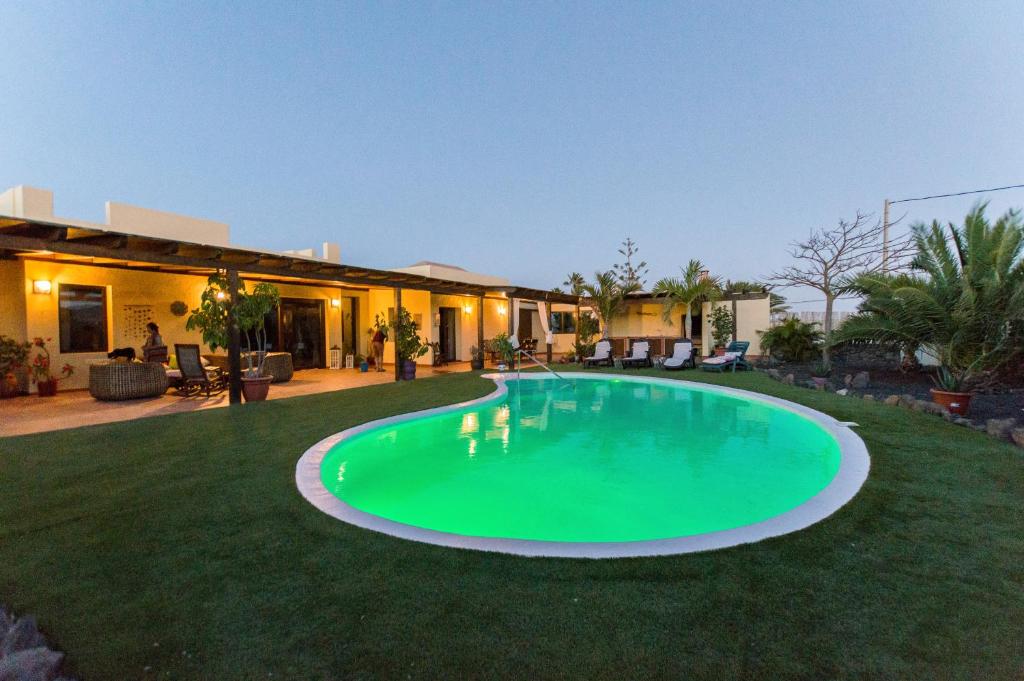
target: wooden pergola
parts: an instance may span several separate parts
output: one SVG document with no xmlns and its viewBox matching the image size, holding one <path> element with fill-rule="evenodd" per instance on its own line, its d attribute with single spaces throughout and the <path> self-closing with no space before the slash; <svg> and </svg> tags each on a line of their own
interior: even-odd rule
<svg viewBox="0 0 1024 681">
<path fill-rule="evenodd" d="M 400 308 L 402 289 L 428 291 L 432 293 L 475 297 L 479 300 L 478 337 L 481 348 L 483 343 L 483 302 L 485 298 L 540 300 L 578 304 L 576 296 L 520 287 L 493 287 L 408 273 L 346 265 L 313 258 L 225 246 L 217 246 L 115 231 L 99 227 L 0 215 L 0 259 L 19 258 L 146 272 L 206 276 L 219 272 L 226 272 L 234 292 L 242 278 L 285 284 L 332 286 L 345 290 L 366 290 L 370 288 L 394 288 L 396 308 Z M 228 349 L 231 403 L 241 401 L 240 333 L 237 327 L 231 329 Z M 396 360 L 396 381 L 401 368 Z"/>
</svg>

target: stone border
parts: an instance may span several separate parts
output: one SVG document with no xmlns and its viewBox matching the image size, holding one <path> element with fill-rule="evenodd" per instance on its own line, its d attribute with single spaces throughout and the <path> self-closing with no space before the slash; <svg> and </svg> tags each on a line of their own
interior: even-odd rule
<svg viewBox="0 0 1024 681">
<path fill-rule="evenodd" d="M 678 387 L 707 392 L 714 392 L 770 404 L 812 420 L 834 437 L 840 448 L 840 467 L 832 481 L 816 495 L 789 511 L 760 522 L 732 529 L 667 539 L 624 542 L 564 542 L 480 537 L 430 530 L 392 521 L 360 510 L 344 502 L 326 489 L 321 480 L 320 471 L 324 456 L 335 444 L 371 429 L 495 401 L 507 394 L 506 380 L 546 380 L 548 374 L 530 372 L 515 376 L 508 374 L 485 374 L 481 376 L 495 381 L 496 389 L 487 396 L 458 404 L 399 415 L 366 423 L 327 437 L 307 450 L 296 464 L 296 484 L 302 496 L 324 513 L 359 527 L 410 540 L 444 546 L 528 556 L 575 558 L 610 558 L 670 555 L 712 550 L 749 543 L 801 530 L 831 515 L 853 498 L 866 481 L 871 461 L 864 443 L 850 427 L 821 412 L 781 399 L 740 389 L 681 380 L 635 375 L 571 372 L 560 374 L 568 378 L 591 380 L 616 380 Z"/>
</svg>

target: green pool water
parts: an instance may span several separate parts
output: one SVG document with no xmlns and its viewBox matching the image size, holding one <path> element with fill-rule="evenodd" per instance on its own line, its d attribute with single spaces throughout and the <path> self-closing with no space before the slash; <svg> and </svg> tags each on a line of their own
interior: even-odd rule
<svg viewBox="0 0 1024 681">
<path fill-rule="evenodd" d="M 602 542 L 664 539 L 724 530 L 762 521 L 790 510 L 817 494 L 837 475 L 841 452 L 835 439 L 815 422 L 779 406 L 682 384 L 677 386 L 617 380 L 575 380 L 573 389 L 554 379 L 509 381 L 509 393 L 496 401 L 370 430 L 338 443 L 325 455 L 320 472 L 323 485 L 338 498 L 361 511 L 417 527 L 470 536 L 572 542 Z"/>
</svg>

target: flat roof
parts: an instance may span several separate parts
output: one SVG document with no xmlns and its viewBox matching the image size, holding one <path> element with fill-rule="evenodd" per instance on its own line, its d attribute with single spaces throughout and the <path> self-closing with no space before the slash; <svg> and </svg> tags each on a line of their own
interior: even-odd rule
<svg viewBox="0 0 1024 681">
<path fill-rule="evenodd" d="M 145 236 L 67 222 L 41 220 L 0 215 L 0 256 L 143 271 L 207 276 L 218 270 L 232 269 L 251 278 L 288 283 L 365 287 L 399 288 L 478 297 L 503 293 L 509 297 L 576 304 L 577 296 L 516 286 L 492 287 L 414 274 L 334 263 L 304 256 L 228 246 L 215 246 L 158 237 Z"/>
</svg>

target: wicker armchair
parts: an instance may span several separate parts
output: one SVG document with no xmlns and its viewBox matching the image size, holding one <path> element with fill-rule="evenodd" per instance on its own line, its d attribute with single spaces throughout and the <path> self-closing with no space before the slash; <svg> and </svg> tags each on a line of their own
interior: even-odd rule
<svg viewBox="0 0 1024 681">
<path fill-rule="evenodd" d="M 101 401 L 115 401 L 136 399 L 159 396 L 167 390 L 169 383 L 163 364 L 154 362 L 113 362 L 106 364 L 94 364 L 89 367 L 89 391 L 91 396 Z"/>
</svg>

